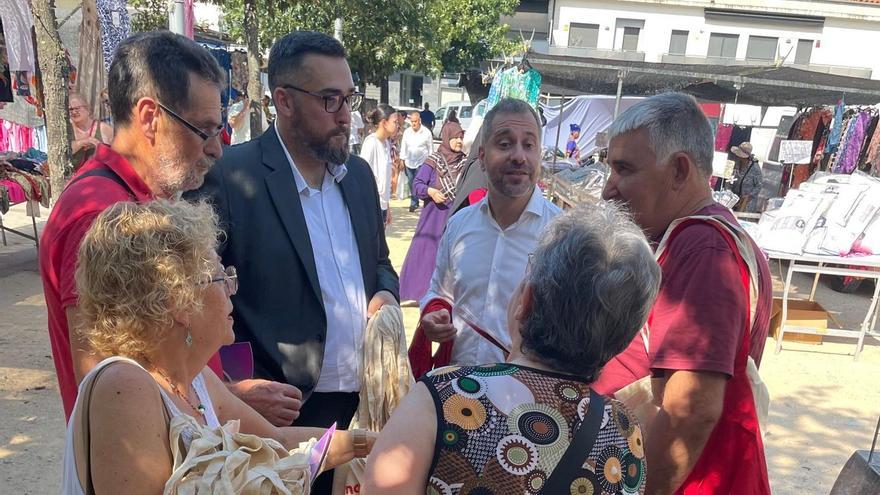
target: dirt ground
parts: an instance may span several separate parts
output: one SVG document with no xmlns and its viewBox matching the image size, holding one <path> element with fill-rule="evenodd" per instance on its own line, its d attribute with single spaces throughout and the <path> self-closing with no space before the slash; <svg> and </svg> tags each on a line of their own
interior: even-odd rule
<svg viewBox="0 0 880 495">
<path fill-rule="evenodd" d="M 869 449 L 880 401 L 880 343 L 869 340 L 859 361 L 852 360 L 852 343 L 827 343 L 816 345 L 786 343 L 781 354 L 774 354 L 774 341 L 768 339 L 761 370 L 772 397 L 769 427 L 765 433 L 766 454 L 773 493 L 783 495 L 824 494 L 829 492 L 839 471 L 855 449 Z M 46 315 L 35 248 L 32 242 L 7 234 L 9 246 L 0 246 L 0 488 L 0 493 L 19 494 L 40 494 L 57 493 L 60 486 L 65 428 L 47 333 Z M 817 298 L 845 328 L 856 328 L 864 317 L 870 298 L 870 291 L 865 286 L 856 294 L 846 296 L 832 292 L 821 281 Z M 397 201 L 392 203 L 394 223 L 388 234 L 392 260 L 399 270 L 412 236 L 417 217 L 406 210 L 406 201 Z M 24 206 L 17 206 L 2 219 L 7 226 L 30 229 L 30 219 L 24 216 Z M 410 305 L 404 308 L 406 325 L 410 333 L 414 330 L 419 311 Z M 811 280 L 805 277 L 795 278 L 800 298 L 809 293 Z M 778 278 L 779 267 L 774 264 L 774 272 Z"/>
</svg>

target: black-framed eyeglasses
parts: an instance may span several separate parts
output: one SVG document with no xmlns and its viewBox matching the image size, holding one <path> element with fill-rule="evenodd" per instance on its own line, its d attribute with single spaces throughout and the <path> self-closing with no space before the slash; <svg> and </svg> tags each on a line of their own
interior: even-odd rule
<svg viewBox="0 0 880 495">
<path fill-rule="evenodd" d="M 283 88 L 295 90 L 316 97 L 323 99 L 325 111 L 329 113 L 335 113 L 339 112 L 345 103 L 349 103 L 349 108 L 353 111 L 357 110 L 360 106 L 364 98 L 364 94 L 359 92 L 355 92 L 348 95 L 339 94 L 329 95 L 324 95 L 306 90 L 289 84 L 279 86 Z"/>
<path fill-rule="evenodd" d="M 184 118 L 172 110 L 161 102 L 157 102 L 158 106 L 185 127 L 200 137 L 204 142 L 214 138 L 218 137 L 222 131 L 222 128 L 218 129 L 214 132 L 210 134 L 205 132 L 201 129 Z"/>
<path fill-rule="evenodd" d="M 231 296 L 236 294 L 239 287 L 236 268 L 233 266 L 224 267 L 224 275 L 212 278 L 205 283 L 211 283 L 224 282 L 229 295 Z"/>
</svg>

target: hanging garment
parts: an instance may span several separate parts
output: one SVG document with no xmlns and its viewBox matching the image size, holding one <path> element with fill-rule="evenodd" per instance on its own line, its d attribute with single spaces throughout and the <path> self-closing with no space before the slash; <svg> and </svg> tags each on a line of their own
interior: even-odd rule
<svg viewBox="0 0 880 495">
<path fill-rule="evenodd" d="M 16 95 L 20 96 L 25 97 L 31 96 L 30 86 L 29 82 L 28 73 L 25 71 L 15 71 L 14 74 L 14 82 L 13 84 L 16 91 Z"/>
<path fill-rule="evenodd" d="M 878 162 L 878 158 L 880 158 L 880 129 L 875 129 L 874 133 L 870 140 L 868 147 L 868 151 L 866 159 L 866 162 L 871 164 L 876 167 Z"/>
<path fill-rule="evenodd" d="M 869 116 L 869 122 L 867 126 L 863 143 L 861 149 L 857 166 L 858 169 L 863 169 L 867 164 L 867 156 L 870 150 L 870 146 L 878 124 L 878 115 Z"/>
<path fill-rule="evenodd" d="M 192 40 L 194 37 L 194 19 L 193 0 L 184 0 L 184 35 Z"/>
<path fill-rule="evenodd" d="M 835 109 L 832 127 L 827 143 L 826 148 L 828 153 L 832 153 L 836 152 L 840 144 L 842 134 L 844 117 L 844 100 L 840 99 Z"/>
<path fill-rule="evenodd" d="M 495 73 L 493 80 L 490 86 L 490 90 L 487 99 L 487 110 L 491 109 L 500 99 L 500 94 L 501 82 L 503 71 L 499 68 Z"/>
<path fill-rule="evenodd" d="M 245 91 L 247 87 L 248 76 L 247 65 L 247 54 L 242 51 L 236 51 L 231 53 L 231 58 L 232 72 L 231 83 L 233 88 L 239 91 Z"/>
<path fill-rule="evenodd" d="M 0 32 L 0 102 L 13 102 L 12 82 L 12 77 L 9 69 L 8 64 L 5 46 L 3 44 L 3 36 Z"/>
<path fill-rule="evenodd" d="M 846 145 L 841 147 L 841 156 L 838 161 L 835 168 L 835 173 L 852 173 L 858 165 L 858 161 L 865 138 L 865 134 L 870 120 L 870 114 L 867 112 L 859 112 L 851 121 L 850 127 L 847 136 Z"/>
<path fill-rule="evenodd" d="M 491 109 L 500 99 L 508 97 L 519 99 L 527 102 L 537 109 L 537 104 L 542 78 L 539 72 L 533 69 L 525 71 L 520 71 L 519 67 L 512 67 L 502 72 L 498 85 L 499 86 L 494 93 L 490 87 L 490 98 L 488 104 L 487 109 Z M 493 80 L 493 88 L 496 84 Z"/>
<path fill-rule="evenodd" d="M 734 126 L 731 124 L 720 124 L 717 129 L 715 139 L 715 151 L 722 152 L 728 152 L 731 146 L 731 138 Z"/>
<path fill-rule="evenodd" d="M 130 35 L 130 18 L 127 11 L 126 0 L 97 0 L 96 3 L 98 18 L 100 23 L 102 47 L 105 72 L 109 72 L 110 67 L 117 48 L 120 43 Z"/>
<path fill-rule="evenodd" d="M 0 20 L 2 20 L 3 32 L 6 44 L 9 68 L 10 71 L 26 71 L 33 72 L 36 67 L 35 56 L 32 39 L 32 32 L 33 22 L 28 2 L 17 0 L 0 0 Z"/>
<path fill-rule="evenodd" d="M 79 40 L 80 45 L 78 62 L 79 74 L 75 87 L 89 105 L 90 113 L 94 116 L 102 115 L 101 100 L 101 93 L 107 86 L 107 73 L 105 69 L 100 24 L 97 11 L 96 0 L 84 0 L 82 8 L 82 19 Z"/>
</svg>

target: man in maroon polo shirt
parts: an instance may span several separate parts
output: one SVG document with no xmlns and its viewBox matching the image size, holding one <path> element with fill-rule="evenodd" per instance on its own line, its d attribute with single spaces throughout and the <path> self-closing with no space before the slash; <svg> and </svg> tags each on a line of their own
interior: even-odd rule
<svg viewBox="0 0 880 495">
<path fill-rule="evenodd" d="M 625 203 L 658 250 L 662 277 L 659 295 L 648 318 L 647 335 L 638 335 L 627 349 L 608 363 L 593 388 L 601 394 L 613 394 L 644 376 L 654 376 L 654 394 L 661 407 L 645 434 L 649 494 L 744 493 L 755 495 L 769 494 L 766 466 L 754 399 L 746 370 L 750 356 L 759 364 L 768 331 L 772 297 L 772 280 L 767 262 L 751 238 L 737 245 L 732 234 L 741 229 L 730 211 L 713 200 L 708 183 L 711 174 L 714 140 L 710 124 L 694 99 L 678 92 L 651 97 L 628 109 L 610 126 L 608 156 L 612 171 L 602 197 Z M 757 298 L 751 299 L 752 284 L 757 287 Z M 751 268 L 745 260 L 757 258 Z"/>
<path fill-rule="evenodd" d="M 115 124 L 115 136 L 111 146 L 99 146 L 94 156 L 84 164 L 58 198 L 43 232 L 39 255 L 48 315 L 51 345 L 66 417 L 70 415 L 76 400 L 78 383 L 102 357 L 90 352 L 88 344 L 71 331 L 78 317 L 74 275 L 80 242 L 96 217 L 110 205 L 123 201 L 148 201 L 154 198 L 178 198 L 182 192 L 200 187 L 205 175 L 222 153 L 219 135 L 222 128 L 220 94 L 225 75 L 209 52 L 191 40 L 164 30 L 134 35 L 119 46 L 108 76 L 109 101 Z M 271 420 L 279 414 L 290 423 L 299 410 L 299 391 L 290 385 L 253 380 L 229 386 L 235 393 Z"/>
</svg>

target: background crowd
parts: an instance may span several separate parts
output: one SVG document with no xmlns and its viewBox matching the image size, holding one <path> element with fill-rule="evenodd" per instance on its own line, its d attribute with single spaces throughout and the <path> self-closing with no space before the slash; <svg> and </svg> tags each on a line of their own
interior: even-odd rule
<svg viewBox="0 0 880 495">
<path fill-rule="evenodd" d="M 406 115 L 383 103 L 361 116 L 361 100 L 341 43 L 322 33 L 298 31 L 275 41 L 267 65 L 273 113 L 258 137 L 236 131 L 249 116 L 241 100 L 223 110 L 219 93 L 225 76 L 209 53 L 187 38 L 166 32 L 141 33 L 121 42 L 110 69 L 107 94 L 114 127 L 94 120 L 77 94 L 69 100 L 80 166 L 53 208 L 39 249 L 54 360 L 68 423 L 64 493 L 156 493 L 179 467 L 169 431 L 182 421 L 184 451 L 207 430 L 238 419 L 240 431 L 280 442 L 288 450 L 336 425 L 325 469 L 311 493 L 332 493 L 334 469 L 369 455 L 360 476 L 363 493 L 770 493 L 751 372 L 756 372 L 769 326 L 771 283 L 767 262 L 728 210 L 713 201 L 709 186 L 714 142 L 710 125 L 693 98 L 672 92 L 646 99 L 625 111 L 610 128 L 607 160 L 611 171 L 601 202 L 562 212 L 540 190 L 542 120 L 529 102 L 504 97 L 487 112 L 469 157 L 463 149 L 464 131 L 452 112 L 444 121 L 438 146 L 430 137 L 435 118 L 428 108 Z M 421 317 L 407 356 L 416 383 L 382 431 L 347 430 L 362 403 L 366 328 L 405 300 L 419 302 Z M 389 200 L 406 194 L 421 216 L 399 280 L 390 262 L 384 228 L 392 222 Z M 230 381 L 217 352 L 235 341 L 251 344 L 255 378 Z M 224 144 L 224 110 L 232 130 L 229 147 Z"/>
</svg>

